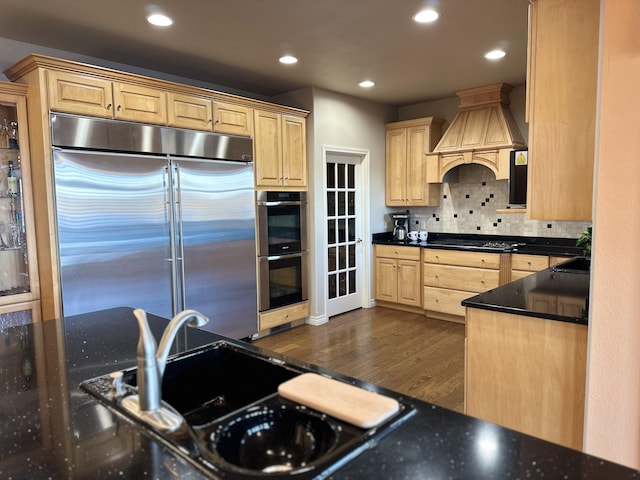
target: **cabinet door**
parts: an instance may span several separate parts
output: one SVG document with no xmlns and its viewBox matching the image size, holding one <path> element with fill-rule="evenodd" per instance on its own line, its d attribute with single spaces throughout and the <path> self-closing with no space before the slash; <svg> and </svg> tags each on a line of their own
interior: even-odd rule
<svg viewBox="0 0 640 480">
<path fill-rule="evenodd" d="M 256 182 L 256 187 L 277 187 L 282 186 L 283 175 L 282 168 L 281 133 L 281 125 L 279 115 L 274 113 L 256 110 L 254 112 L 254 155 Z"/>
<path fill-rule="evenodd" d="M 307 187 L 306 137 L 305 122 L 304 118 L 282 115 L 282 146 L 283 164 L 282 168 L 283 172 L 283 185 L 286 187 L 295 187 L 299 189 Z"/>
<path fill-rule="evenodd" d="M 0 141 L 0 305 L 4 312 L 13 311 L 16 304 L 38 300 L 40 295 L 33 208 L 33 192 L 31 180 L 31 168 L 26 105 L 26 86 L 7 84 L 0 81 L 0 118 L 5 119 L 11 129 L 4 136 L 4 142 Z M 9 180 L 9 165 L 12 165 L 11 186 Z M 12 129 L 17 125 L 17 130 Z"/>
<path fill-rule="evenodd" d="M 398 299 L 398 295 L 397 288 L 398 284 L 397 261 L 393 259 L 376 257 L 375 262 L 375 299 L 396 303 Z"/>
<path fill-rule="evenodd" d="M 414 206 L 426 206 L 428 202 L 426 176 L 426 169 L 425 148 L 427 137 L 427 127 L 413 127 L 408 129 L 407 134 L 407 176 L 406 181 L 407 187 L 407 205 Z"/>
<path fill-rule="evenodd" d="M 52 111 L 65 112 L 93 116 L 111 118 L 113 114 L 113 102 L 112 85 L 110 81 L 73 74 L 54 71 L 48 71 L 48 90 L 50 107 Z"/>
<path fill-rule="evenodd" d="M 168 124 L 175 127 L 209 131 L 212 129 L 212 105 L 211 100 L 204 98 L 197 97 L 172 93 L 168 93 Z"/>
<path fill-rule="evenodd" d="M 537 0 L 531 4 L 528 98 L 529 127 L 528 214 L 531 219 L 565 220 L 592 220 L 592 193 L 594 166 L 600 0 Z"/>
<path fill-rule="evenodd" d="M 420 261 L 397 260 L 398 280 L 398 303 L 413 306 L 420 307 L 422 303 L 421 301 L 422 291 L 421 278 Z"/>
<path fill-rule="evenodd" d="M 407 149 L 407 130 L 403 128 L 386 130 L 386 163 L 385 202 L 387 206 L 405 206 L 407 202 L 406 184 L 407 172 L 407 165 L 406 161 Z"/>
<path fill-rule="evenodd" d="M 253 133 L 253 110 L 247 107 L 214 101 L 213 104 L 213 132 L 243 136 L 251 136 Z"/>
<path fill-rule="evenodd" d="M 586 312 L 585 313 L 586 304 L 585 299 L 580 297 L 558 296 L 557 299 L 557 313 L 560 315 L 568 316 L 577 318 L 581 318 L 585 316 Z"/>
<path fill-rule="evenodd" d="M 167 97 L 165 92 L 150 88 L 118 82 L 113 82 L 113 90 L 115 109 L 114 116 L 116 119 L 156 124 L 167 125 Z"/>
</svg>

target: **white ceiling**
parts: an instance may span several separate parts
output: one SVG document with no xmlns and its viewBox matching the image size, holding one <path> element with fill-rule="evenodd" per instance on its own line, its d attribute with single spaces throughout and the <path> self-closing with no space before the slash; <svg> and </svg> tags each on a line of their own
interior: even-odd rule
<svg viewBox="0 0 640 480">
<path fill-rule="evenodd" d="M 174 25 L 164 29 L 149 25 L 145 19 L 149 4 L 140 0 L 0 0 L 0 37 L 58 49 L 270 96 L 312 86 L 397 106 L 455 96 L 456 90 L 500 82 L 521 85 L 526 81 L 527 0 L 343 0 L 151 0 L 174 19 Z M 429 2 L 440 12 L 440 19 L 434 24 L 416 24 L 411 17 Z M 482 57 L 485 52 L 500 46 L 508 53 L 504 60 L 491 62 Z M 277 59 L 284 54 L 291 54 L 300 58 L 296 65 L 282 66 Z M 375 87 L 365 90 L 356 85 L 365 78 L 376 81 Z"/>
</svg>

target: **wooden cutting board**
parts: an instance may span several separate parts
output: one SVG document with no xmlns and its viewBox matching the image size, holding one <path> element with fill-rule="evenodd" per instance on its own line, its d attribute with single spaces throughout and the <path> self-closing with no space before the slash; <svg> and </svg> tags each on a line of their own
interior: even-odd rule
<svg viewBox="0 0 640 480">
<path fill-rule="evenodd" d="M 398 412 L 400 407 L 399 402 L 394 399 L 348 384 L 313 373 L 305 373 L 281 384 L 278 389 L 278 393 L 285 398 L 317 410 L 361 428 L 371 428 L 380 424 Z"/>
</svg>

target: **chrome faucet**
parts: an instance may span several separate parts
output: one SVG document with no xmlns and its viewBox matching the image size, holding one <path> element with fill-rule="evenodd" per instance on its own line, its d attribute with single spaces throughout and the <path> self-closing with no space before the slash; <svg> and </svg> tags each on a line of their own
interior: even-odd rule
<svg viewBox="0 0 640 480">
<path fill-rule="evenodd" d="M 197 327 L 206 324 L 209 319 L 195 310 L 186 310 L 176 315 L 164 330 L 159 346 L 156 345 L 156 341 L 149 327 L 145 311 L 140 309 L 135 309 L 133 313 L 138 322 L 140 333 L 137 350 L 137 375 L 138 395 L 126 396 L 122 401 L 122 405 L 141 419 L 155 427 L 165 431 L 173 431 L 180 427 L 183 421 L 182 417 L 176 412 L 161 405 L 161 391 L 162 379 L 165 369 L 168 355 L 178 330 L 185 324 L 191 327 Z"/>
</svg>

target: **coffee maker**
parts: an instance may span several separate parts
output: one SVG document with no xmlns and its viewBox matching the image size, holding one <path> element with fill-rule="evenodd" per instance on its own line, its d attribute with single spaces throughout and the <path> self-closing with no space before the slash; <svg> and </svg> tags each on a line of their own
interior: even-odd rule
<svg viewBox="0 0 640 480">
<path fill-rule="evenodd" d="M 393 239 L 399 241 L 405 241 L 407 237 L 407 233 L 409 228 L 409 224 L 410 214 L 408 209 L 404 212 L 392 213 L 391 216 L 394 222 Z"/>
</svg>

